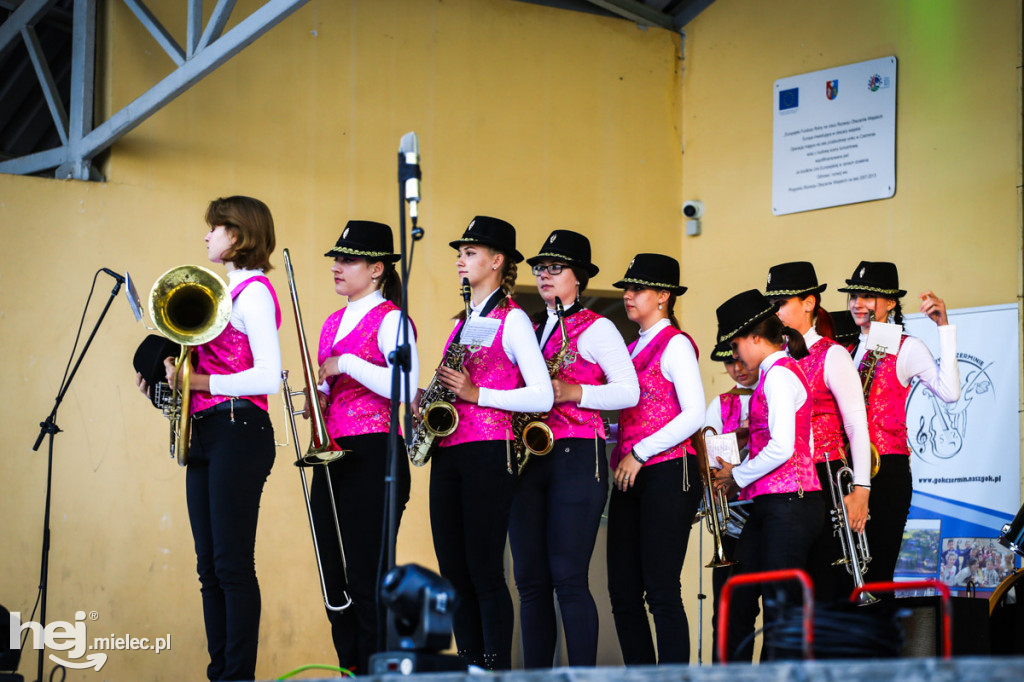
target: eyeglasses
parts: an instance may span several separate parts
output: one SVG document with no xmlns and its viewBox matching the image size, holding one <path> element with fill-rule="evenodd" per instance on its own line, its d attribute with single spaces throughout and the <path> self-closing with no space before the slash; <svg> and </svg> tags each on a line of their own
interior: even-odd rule
<svg viewBox="0 0 1024 682">
<path fill-rule="evenodd" d="M 551 275 L 557 275 L 570 266 L 556 262 L 552 264 L 540 264 L 532 266 L 532 271 L 535 276 L 539 276 L 545 272 L 549 273 Z"/>
</svg>

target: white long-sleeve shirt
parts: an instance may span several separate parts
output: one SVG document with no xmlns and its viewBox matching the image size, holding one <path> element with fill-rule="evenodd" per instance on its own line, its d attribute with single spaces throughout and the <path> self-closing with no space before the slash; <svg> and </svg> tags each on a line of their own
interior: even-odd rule
<svg viewBox="0 0 1024 682">
<path fill-rule="evenodd" d="M 705 413 L 705 398 L 696 355 L 690 342 L 684 335 L 676 335 L 666 345 L 660 360 L 660 368 L 663 377 L 674 385 L 681 412 L 662 428 L 646 437 L 634 446 L 633 451 L 639 459 L 644 461 L 684 441 L 704 425 Z M 630 356 L 634 359 L 670 322 L 666 319 L 662 319 L 648 329 L 640 332 L 639 339 Z"/>
<path fill-rule="evenodd" d="M 233 301 L 230 324 L 247 336 L 253 357 L 254 367 L 237 373 L 210 376 L 210 391 L 211 395 L 238 397 L 277 394 L 281 384 L 281 356 L 274 301 L 269 289 L 257 282 L 246 287 Z M 231 291 L 246 280 L 263 274 L 263 270 L 233 270 L 228 272 L 228 290 Z"/>
<path fill-rule="evenodd" d="M 533 326 L 523 309 L 515 308 L 507 312 L 502 333 L 502 347 L 509 360 L 518 367 L 526 385 L 518 389 L 503 390 L 479 387 L 478 405 L 514 412 L 548 412 L 553 404 L 553 390 L 544 359 L 537 343 Z M 472 306 L 470 318 L 478 317 L 488 301 L 495 295 L 502 295 L 497 288 L 481 302 Z"/>
<path fill-rule="evenodd" d="M 834 397 L 838 407 L 843 427 L 849 442 L 855 484 L 870 487 L 870 444 L 862 386 L 859 374 L 848 352 L 842 346 L 832 345 L 826 353 L 823 370 L 825 384 Z M 803 336 L 808 349 L 823 339 L 812 326 Z"/>
<path fill-rule="evenodd" d="M 768 407 L 768 424 L 770 440 L 761 451 L 732 470 L 733 478 L 740 487 L 745 487 L 773 471 L 791 458 L 795 450 L 796 426 L 796 413 L 809 397 L 799 378 L 786 367 L 779 367 L 768 373 L 773 364 L 787 354 L 781 350 L 771 354 L 762 361 L 759 368 L 760 380 Z"/>
<path fill-rule="evenodd" d="M 585 409 L 598 410 L 617 410 L 635 406 L 639 399 L 640 391 L 636 372 L 623 339 L 611 321 L 603 317 L 598 319 L 579 335 L 577 342 L 578 356 L 589 362 L 599 364 L 605 376 L 607 383 L 596 385 L 582 385 L 582 397 L 577 406 Z M 557 315 L 555 310 L 548 308 L 546 322 L 541 338 L 540 347 L 544 348 L 557 326 Z"/>
<path fill-rule="evenodd" d="M 957 342 L 955 324 L 938 326 L 938 331 L 940 350 L 940 362 L 937 364 L 924 342 L 915 337 L 907 337 L 898 351 L 896 366 L 897 378 L 903 386 L 908 386 L 913 378 L 917 377 L 942 401 L 950 403 L 959 399 L 961 390 L 958 363 L 956 357 Z M 858 368 L 866 352 L 867 335 L 862 333 L 859 338 L 859 343 L 854 360 Z"/>
<path fill-rule="evenodd" d="M 719 395 L 712 399 L 707 408 L 705 416 L 705 425 L 713 427 L 718 434 L 722 434 L 724 427 L 721 414 L 721 396 Z M 749 406 L 751 395 L 739 395 L 741 407 L 741 421 L 749 419 Z M 753 390 L 757 385 L 748 386 L 744 386 L 737 383 L 735 388 Z"/>
<path fill-rule="evenodd" d="M 338 372 L 349 376 L 378 395 L 391 399 L 391 384 L 393 363 L 388 358 L 397 347 L 399 340 L 398 336 L 401 312 L 396 309 L 386 314 L 382 320 L 377 332 L 377 347 L 385 358 L 386 366 L 380 367 L 349 353 L 337 357 Z M 382 293 L 378 290 L 356 301 L 350 301 L 346 307 L 332 345 L 337 343 L 351 332 L 366 314 L 385 301 Z M 410 324 L 407 331 L 411 358 L 410 387 L 414 392 L 419 383 L 419 364 L 416 340 Z M 317 388 L 324 393 L 329 393 L 329 386 L 325 381 Z"/>
</svg>

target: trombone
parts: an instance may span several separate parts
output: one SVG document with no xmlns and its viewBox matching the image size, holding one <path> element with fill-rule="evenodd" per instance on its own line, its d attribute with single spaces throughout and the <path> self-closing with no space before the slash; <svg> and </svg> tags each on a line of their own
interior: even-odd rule
<svg viewBox="0 0 1024 682">
<path fill-rule="evenodd" d="M 705 442 L 705 434 L 709 432 L 713 435 L 717 435 L 717 431 L 712 426 L 707 426 L 694 434 L 692 441 L 695 449 L 704 489 L 704 510 L 702 514 L 707 528 L 713 539 L 714 551 L 712 559 L 705 567 L 714 568 L 729 566 L 736 563 L 726 557 L 724 551 L 722 537 L 726 530 L 731 513 L 726 491 L 722 490 L 715 490 Z"/>
<path fill-rule="evenodd" d="M 342 612 L 352 605 L 352 598 L 343 590 L 344 603 L 335 605 L 331 603 L 327 588 L 311 503 L 309 488 L 304 468 L 312 466 L 328 464 L 344 456 L 347 452 L 338 447 L 328 435 L 325 421 L 316 394 L 317 387 L 305 338 L 292 266 L 288 249 L 283 249 L 283 256 L 299 338 L 299 345 L 306 391 L 292 391 L 288 383 L 289 371 L 282 370 L 283 397 L 288 415 L 296 457 L 295 463 L 299 470 L 325 607 L 332 612 Z M 299 442 L 295 417 L 305 412 L 294 408 L 293 397 L 305 394 L 310 409 L 311 433 L 310 446 L 303 456 Z M 342 568 L 346 586 L 348 582 L 347 564 L 337 508 L 329 471 L 324 470 L 333 516 L 333 528 L 339 548 Z"/>
</svg>

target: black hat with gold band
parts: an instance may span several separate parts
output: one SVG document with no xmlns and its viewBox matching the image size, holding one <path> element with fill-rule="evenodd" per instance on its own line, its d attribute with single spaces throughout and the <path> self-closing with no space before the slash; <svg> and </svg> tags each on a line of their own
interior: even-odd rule
<svg viewBox="0 0 1024 682">
<path fill-rule="evenodd" d="M 679 285 L 680 273 L 680 267 L 677 260 L 666 255 L 651 253 L 642 253 L 636 255 L 629 265 L 623 279 L 611 285 L 617 288 L 624 289 L 632 285 L 646 288 L 666 290 L 675 295 L 681 295 L 687 291 L 687 287 Z"/>
<path fill-rule="evenodd" d="M 895 264 L 890 262 L 877 262 L 861 261 L 851 277 L 846 280 L 847 287 L 836 289 L 843 293 L 863 293 L 877 295 L 894 299 L 903 297 L 907 292 L 899 288 L 898 270 Z"/>
<path fill-rule="evenodd" d="M 449 243 L 452 248 L 457 249 L 462 245 L 471 243 L 480 244 L 497 250 L 508 255 L 514 263 L 522 262 L 525 258 L 516 248 L 516 232 L 514 227 L 509 223 L 503 220 L 487 216 L 476 216 L 469 224 L 462 237 Z"/>
<path fill-rule="evenodd" d="M 754 288 L 734 296 L 718 307 L 716 313 L 718 324 L 717 343 L 727 343 L 736 337 L 741 335 L 758 323 L 773 315 L 778 311 L 779 305 L 771 302 L 760 292 Z"/>
<path fill-rule="evenodd" d="M 725 342 L 717 343 L 711 353 L 711 361 L 729 363 L 737 360 L 729 344 Z"/>
<path fill-rule="evenodd" d="M 582 269 L 591 277 L 597 276 L 599 268 L 591 262 L 591 247 L 589 239 L 585 236 L 575 231 L 564 229 L 556 229 L 551 233 L 542 246 L 539 254 L 526 260 L 530 266 L 536 265 L 547 259 L 557 260 Z"/>
<path fill-rule="evenodd" d="M 769 298 L 786 298 L 796 296 L 804 297 L 814 294 L 819 294 L 827 288 L 827 284 L 819 285 L 813 265 L 808 262 L 789 262 L 772 266 L 769 271 L 764 295 Z"/>
<path fill-rule="evenodd" d="M 392 230 L 388 225 L 372 221 L 350 220 L 343 230 L 334 247 L 323 255 L 333 258 L 346 256 L 361 257 L 388 262 L 397 262 L 401 256 L 394 253 Z"/>
</svg>

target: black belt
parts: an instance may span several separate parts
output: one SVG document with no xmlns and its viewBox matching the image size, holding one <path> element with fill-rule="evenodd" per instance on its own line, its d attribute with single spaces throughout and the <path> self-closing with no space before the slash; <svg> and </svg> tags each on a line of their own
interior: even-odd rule
<svg viewBox="0 0 1024 682">
<path fill-rule="evenodd" d="M 228 413 L 258 409 L 262 409 L 249 400 L 240 398 L 232 398 L 195 413 L 191 416 L 195 420 L 201 420 L 207 417 L 220 413 Z"/>
</svg>

